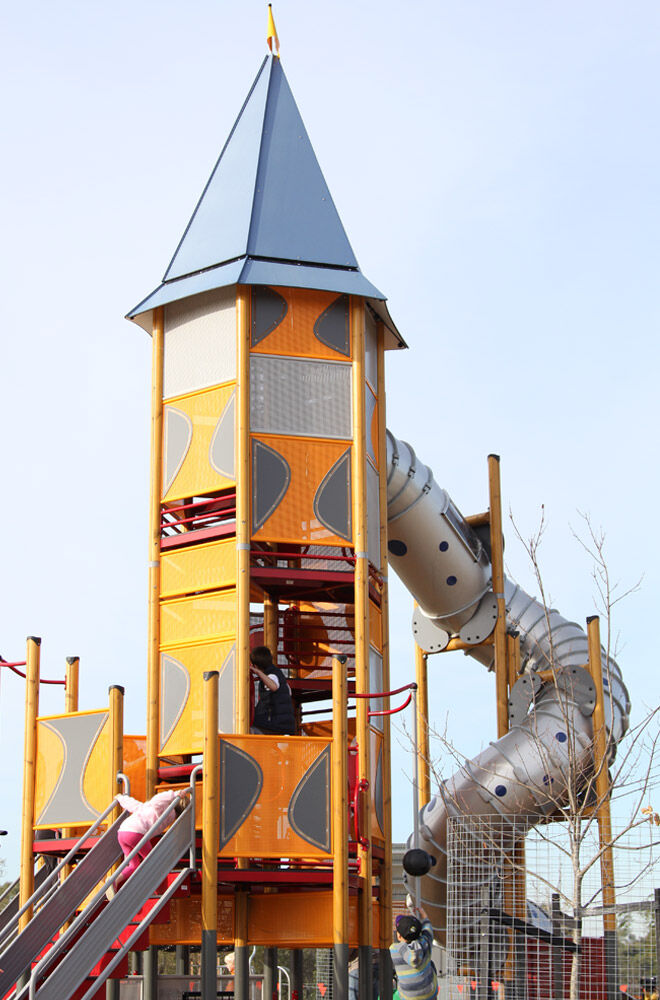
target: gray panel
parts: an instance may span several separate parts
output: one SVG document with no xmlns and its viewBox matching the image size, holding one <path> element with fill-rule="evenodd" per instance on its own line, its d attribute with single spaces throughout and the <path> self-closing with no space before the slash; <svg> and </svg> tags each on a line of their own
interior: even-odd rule
<svg viewBox="0 0 660 1000">
<path fill-rule="evenodd" d="M 380 827 L 381 831 L 384 831 L 383 804 L 383 749 L 381 744 L 378 753 L 378 758 L 376 767 L 374 797 L 374 802 L 376 818 Z"/>
<path fill-rule="evenodd" d="M 36 821 L 37 825 L 51 824 L 55 826 L 87 821 L 96 819 L 100 813 L 91 807 L 84 795 L 83 783 L 86 766 L 94 745 L 110 713 L 108 711 L 46 720 L 40 720 L 40 724 L 55 733 L 62 742 L 64 753 L 63 765 L 56 785 L 50 797 Z"/>
<path fill-rule="evenodd" d="M 288 463 L 277 451 L 260 441 L 252 440 L 252 529 L 255 533 L 270 517 L 285 495 L 291 479 L 291 472 Z"/>
<path fill-rule="evenodd" d="M 351 383 L 352 371 L 350 363 L 334 362 L 254 354 L 251 358 L 250 381 L 251 431 L 257 432 L 338 439 L 350 439 L 352 435 L 352 400 Z"/>
<path fill-rule="evenodd" d="M 377 403 L 376 398 L 365 382 L 365 417 L 366 439 L 366 448 L 368 457 L 373 461 L 374 465 L 378 465 L 377 460 L 376 452 L 374 447 L 372 431 L 372 422 Z"/>
<path fill-rule="evenodd" d="M 382 656 L 374 648 L 370 646 L 369 651 L 369 691 L 372 693 L 383 691 L 383 684 L 382 680 L 383 674 Z M 385 708 L 382 699 L 372 698 L 369 702 L 369 709 L 372 711 L 381 711 Z M 370 719 L 370 724 L 381 731 L 384 729 L 383 716 L 375 716 Z"/>
<path fill-rule="evenodd" d="M 327 746 L 303 775 L 292 795 L 288 810 L 288 817 L 290 825 L 299 836 L 311 844 L 329 853 L 331 846 L 330 819 L 330 782 L 331 748 Z"/>
<path fill-rule="evenodd" d="M 331 468 L 322 481 L 314 497 L 313 506 L 315 516 L 327 529 L 350 542 L 352 538 L 351 494 L 351 451 L 349 447 Z"/>
<path fill-rule="evenodd" d="M 314 335 L 323 344 L 350 358 L 350 331 L 349 310 L 350 298 L 346 295 L 341 295 L 324 310 L 314 324 Z"/>
<path fill-rule="evenodd" d="M 366 377 L 375 394 L 377 394 L 378 388 L 378 355 L 377 346 L 378 342 L 376 321 L 370 308 L 365 306 L 365 371 Z"/>
<path fill-rule="evenodd" d="M 236 394 L 234 390 L 231 395 L 216 426 L 209 449 L 209 460 L 213 469 L 221 474 L 233 479 L 235 475 L 235 410 Z"/>
<path fill-rule="evenodd" d="M 193 431 L 192 423 L 188 415 L 171 406 L 165 406 L 164 410 L 163 485 L 163 497 L 167 494 L 178 473 L 190 447 Z"/>
<path fill-rule="evenodd" d="M 234 733 L 234 701 L 236 657 L 236 649 L 235 644 L 227 655 L 219 672 L 219 699 L 218 732 L 223 733 Z"/>
<path fill-rule="evenodd" d="M 258 763 L 246 752 L 222 740 L 220 746 L 220 818 L 219 847 L 221 851 L 250 814 L 259 797 L 263 784 L 263 773 Z"/>
<path fill-rule="evenodd" d="M 253 286 L 251 300 L 251 346 L 256 346 L 278 327 L 285 317 L 288 310 L 288 305 L 285 299 L 278 293 L 268 286 Z"/>
<path fill-rule="evenodd" d="M 369 560 L 376 568 L 380 570 L 380 509 L 379 486 L 379 475 L 368 461 L 366 465 L 367 505 L 367 547 Z"/>
<path fill-rule="evenodd" d="M 190 674 L 182 662 L 167 654 L 161 654 L 161 707 L 160 730 L 161 737 L 160 748 L 164 747 L 178 723 L 187 701 L 190 689 Z"/>
</svg>

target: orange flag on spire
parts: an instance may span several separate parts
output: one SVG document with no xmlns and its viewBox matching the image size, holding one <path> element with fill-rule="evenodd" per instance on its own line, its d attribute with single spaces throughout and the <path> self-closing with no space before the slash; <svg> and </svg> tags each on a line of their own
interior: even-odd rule
<svg viewBox="0 0 660 1000">
<path fill-rule="evenodd" d="M 268 18 L 267 39 L 267 43 L 272 53 L 273 51 L 273 44 L 275 48 L 275 54 L 279 56 L 279 40 L 274 21 L 272 10 L 272 6 L 269 2 L 268 9 Z"/>
</svg>

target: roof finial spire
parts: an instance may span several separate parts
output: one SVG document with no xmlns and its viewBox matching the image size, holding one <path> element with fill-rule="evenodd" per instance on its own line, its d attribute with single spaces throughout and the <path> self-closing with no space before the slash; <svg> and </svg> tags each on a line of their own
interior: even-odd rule
<svg viewBox="0 0 660 1000">
<path fill-rule="evenodd" d="M 272 10 L 272 4 L 268 3 L 267 44 L 272 53 L 274 43 L 275 50 L 274 54 L 279 58 L 279 40 L 274 21 Z"/>
</svg>

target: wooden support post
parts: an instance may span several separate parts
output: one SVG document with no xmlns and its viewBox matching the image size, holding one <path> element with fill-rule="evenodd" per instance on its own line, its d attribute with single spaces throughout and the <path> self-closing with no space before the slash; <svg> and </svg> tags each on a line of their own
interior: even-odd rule
<svg viewBox="0 0 660 1000">
<path fill-rule="evenodd" d="M 381 1000 L 392 1000 L 392 974 L 389 947 L 392 941 L 393 914 L 392 909 L 392 828 L 391 803 L 391 716 L 383 716 L 382 781 L 382 802 L 384 847 L 380 873 L 379 897 L 380 911 L 379 942 L 380 951 L 379 970 L 379 993 Z M 381 597 L 382 681 L 384 690 L 390 691 L 389 593 L 388 582 L 387 476 L 385 362 L 385 332 L 383 324 L 378 323 L 378 365 L 377 369 L 379 497 L 380 529 L 380 568 L 382 580 Z M 382 703 L 382 709 L 389 710 L 391 703 L 390 698 L 385 698 Z"/>
<path fill-rule="evenodd" d="M 190 972 L 189 947 L 188 945 L 175 945 L 175 974 L 181 976 L 189 976 Z"/>
<path fill-rule="evenodd" d="M 490 536 L 493 591 L 497 602 L 498 615 L 494 632 L 495 672 L 497 708 L 497 729 L 498 739 L 508 731 L 508 717 L 506 635 L 506 605 L 504 591 L 502 516 L 499 456 L 491 454 L 488 458 L 489 494 L 490 498 Z"/>
<path fill-rule="evenodd" d="M 66 657 L 65 680 L 65 704 L 64 709 L 65 713 L 74 713 L 78 711 L 79 705 L 79 671 L 80 659 L 76 656 Z M 65 839 L 73 837 L 76 832 L 76 827 L 63 827 L 61 836 Z M 63 883 L 74 867 L 70 863 L 63 867 L 59 880 Z M 61 930 L 67 930 L 70 922 L 66 921 Z"/>
<path fill-rule="evenodd" d="M 154 795 L 157 782 L 159 742 L 160 666 L 160 555 L 163 452 L 163 391 L 164 369 L 164 311 L 162 306 L 153 311 L 152 348 L 151 456 L 149 527 L 148 639 L 147 690 L 146 779 L 146 799 Z"/>
<path fill-rule="evenodd" d="M 114 685 L 109 688 L 109 703 L 111 740 L 110 741 L 111 750 L 110 791 L 110 800 L 116 796 L 122 789 L 117 776 L 124 768 L 123 764 L 124 694 L 124 688 L 118 685 Z M 121 807 L 117 806 L 108 818 L 108 826 L 118 818 L 121 812 Z"/>
<path fill-rule="evenodd" d="M 262 987 L 262 1000 L 278 1000 L 278 952 L 277 948 L 267 947 L 264 951 L 263 961 L 264 975 Z"/>
<path fill-rule="evenodd" d="M 597 806 L 597 818 L 601 855 L 600 859 L 603 907 L 612 909 L 603 915 L 607 992 L 607 1000 L 613 1000 L 618 995 L 617 976 L 616 919 L 614 908 L 616 902 L 610 805 L 610 786 L 608 764 L 608 747 L 609 739 L 606 727 L 604 702 L 603 669 L 600 636 L 599 616 L 592 616 L 587 619 L 589 669 L 596 693 L 595 705 L 593 715 L 593 749 Z"/>
<path fill-rule="evenodd" d="M 331 790 L 332 812 L 333 879 L 333 1000 L 348 1000 L 349 903 L 348 886 L 348 745 L 346 656 L 335 656 L 332 663 L 332 694 L 333 702 L 332 725 L 332 773 Z"/>
<path fill-rule="evenodd" d="M 251 528 L 250 523 L 250 299 L 250 286 L 239 286 L 237 290 L 236 309 L 237 333 L 237 449 L 238 457 L 236 474 L 237 626 L 236 685 L 236 733 L 244 734 L 249 732 L 249 704 L 250 682 L 249 659 L 250 557 Z"/>
<path fill-rule="evenodd" d="M 303 960 L 304 958 L 303 949 L 293 949 L 291 952 L 291 1000 L 303 1000 L 304 979 L 303 972 Z"/>
<path fill-rule="evenodd" d="M 240 889 L 235 893 L 234 912 L 235 925 L 234 940 L 235 963 L 234 994 L 235 1000 L 249 1000 L 249 951 L 248 928 L 249 897 L 247 891 Z"/>
<path fill-rule="evenodd" d="M 34 861 L 33 852 L 37 739 L 37 720 L 39 707 L 40 653 L 41 639 L 36 637 L 28 637 L 26 659 L 26 693 L 24 747 L 23 792 L 21 835 L 19 909 L 23 907 L 34 891 Z M 33 915 L 31 906 L 20 918 L 19 931 L 24 930 Z"/>
<path fill-rule="evenodd" d="M 279 633 L 278 610 L 278 601 L 269 594 L 264 594 L 264 644 L 270 649 L 274 662 L 277 663 L 278 643 Z"/>
<path fill-rule="evenodd" d="M 217 886 L 219 807 L 219 766 L 218 727 L 219 671 L 210 671 L 203 674 L 204 686 L 204 736 L 203 781 L 202 846 L 202 874 L 201 990 L 202 1000 L 216 1000 L 217 986 Z"/>
<path fill-rule="evenodd" d="M 368 551 L 366 468 L 367 463 L 365 397 L 365 369 L 364 302 L 361 298 L 351 297 L 351 328 L 353 349 L 353 526 L 355 553 L 354 603 L 355 613 L 355 673 L 356 693 L 367 693 L 369 689 L 369 567 Z M 372 896 L 371 803 L 371 790 L 367 787 L 371 780 L 370 749 L 369 700 L 362 698 L 356 702 L 356 733 L 358 745 L 358 780 L 368 789 L 362 797 L 362 817 L 364 842 L 358 843 L 359 879 L 358 904 L 358 941 L 360 956 L 360 995 L 372 996 L 372 947 L 373 941 Z"/>
<path fill-rule="evenodd" d="M 417 724 L 416 770 L 419 801 L 420 808 L 428 803 L 431 797 L 430 783 L 428 701 L 428 658 L 426 653 L 415 643 L 415 660 L 417 691 L 416 702 Z"/>
<path fill-rule="evenodd" d="M 78 711 L 79 701 L 79 671 L 80 659 L 76 656 L 71 656 L 66 658 L 65 679 L 65 705 L 64 709 L 65 713 L 73 713 Z"/>
</svg>

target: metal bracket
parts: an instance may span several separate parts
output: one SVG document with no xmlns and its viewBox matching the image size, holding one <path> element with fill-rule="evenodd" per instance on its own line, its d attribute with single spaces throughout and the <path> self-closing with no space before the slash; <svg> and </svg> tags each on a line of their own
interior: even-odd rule
<svg viewBox="0 0 660 1000">
<path fill-rule="evenodd" d="M 416 607 L 412 619 L 412 630 L 415 641 L 422 650 L 428 653 L 435 653 L 440 652 L 446 648 L 451 638 L 450 634 L 422 613 L 420 609 Z"/>
<path fill-rule="evenodd" d="M 489 591 L 482 598 L 475 613 L 469 621 L 463 625 L 459 632 L 460 639 L 467 644 L 476 645 L 483 641 L 493 632 L 498 616 L 497 600 L 493 592 Z"/>
<path fill-rule="evenodd" d="M 596 690 L 589 671 L 582 666 L 560 668 L 557 672 L 554 682 L 555 686 L 575 702 L 582 715 L 589 717 L 593 714 L 596 700 Z M 520 724 L 528 714 L 530 705 L 542 687 L 544 682 L 535 672 L 523 674 L 517 681 L 510 693 L 508 704 L 509 725 Z"/>
</svg>

